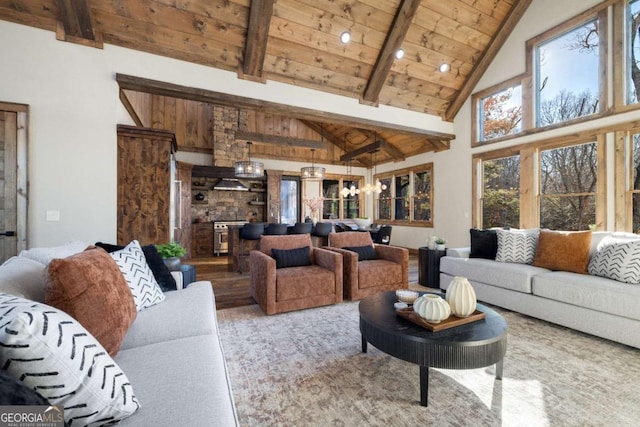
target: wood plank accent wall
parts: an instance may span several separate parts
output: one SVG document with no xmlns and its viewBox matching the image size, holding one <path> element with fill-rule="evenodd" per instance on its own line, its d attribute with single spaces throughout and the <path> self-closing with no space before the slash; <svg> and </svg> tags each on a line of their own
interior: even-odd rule
<svg viewBox="0 0 640 427">
<path fill-rule="evenodd" d="M 118 125 L 117 152 L 117 244 L 124 245 L 135 239 L 139 241 L 141 245 L 165 243 L 173 238 L 173 232 L 170 228 L 170 189 L 173 184 L 171 180 L 171 155 L 175 150 L 175 137 L 172 132 Z"/>
</svg>

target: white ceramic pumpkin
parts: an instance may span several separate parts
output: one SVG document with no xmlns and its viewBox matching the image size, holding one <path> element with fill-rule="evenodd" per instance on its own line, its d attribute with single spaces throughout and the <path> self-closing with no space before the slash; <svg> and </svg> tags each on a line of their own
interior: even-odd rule
<svg viewBox="0 0 640 427">
<path fill-rule="evenodd" d="M 458 317 L 467 317 L 473 313 L 476 309 L 477 300 L 475 292 L 469 281 L 464 277 L 460 276 L 456 276 L 450 283 L 446 293 L 446 301 L 450 304 L 452 314 Z"/>
<path fill-rule="evenodd" d="M 433 323 L 439 323 L 449 317 L 451 312 L 449 304 L 439 296 L 434 294 L 424 294 L 424 295 L 416 299 L 413 305 L 414 311 L 428 322 Z"/>
</svg>

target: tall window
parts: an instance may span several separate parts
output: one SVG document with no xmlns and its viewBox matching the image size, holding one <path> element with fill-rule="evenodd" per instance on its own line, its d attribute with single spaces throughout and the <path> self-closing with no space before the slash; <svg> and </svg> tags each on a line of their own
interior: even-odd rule
<svg viewBox="0 0 640 427">
<path fill-rule="evenodd" d="M 376 221 L 381 222 L 395 222 L 410 225 L 414 223 L 418 225 L 433 226 L 433 162 L 418 167 L 382 174 L 376 177 L 386 188 L 376 198 Z"/>
<path fill-rule="evenodd" d="M 283 177 L 281 181 L 281 214 L 280 223 L 293 224 L 299 220 L 300 194 L 299 178 L 295 177 Z"/>
<path fill-rule="evenodd" d="M 322 215 L 322 219 L 336 219 L 340 218 L 340 208 L 339 210 L 340 202 L 340 184 L 339 180 L 325 179 L 322 183 L 323 210 Z"/>
<path fill-rule="evenodd" d="M 345 198 L 343 195 L 343 218 L 356 218 L 360 216 L 360 198 L 358 194 L 351 195 L 349 193 Z M 357 180 L 343 180 L 343 188 L 351 188 L 352 185 L 358 188 L 360 184 Z"/>
<path fill-rule="evenodd" d="M 594 226 L 596 222 L 597 149 L 597 142 L 583 144 L 541 151 L 540 156 L 540 227 L 561 230 L 585 230 Z"/>
<path fill-rule="evenodd" d="M 566 32 L 550 40 L 536 46 L 535 51 L 536 81 L 536 96 L 537 126 L 543 126 L 563 122 L 599 112 L 599 47 L 598 20 L 592 20 L 572 30 Z"/>
<path fill-rule="evenodd" d="M 518 227 L 520 222 L 520 155 L 497 159 L 487 160 L 482 163 L 483 196 L 482 199 L 482 225 L 487 228 L 494 227 Z"/>
<path fill-rule="evenodd" d="M 480 99 L 478 109 L 480 115 L 479 120 L 479 135 L 477 136 L 479 141 L 485 141 L 517 133 L 521 131 L 522 114 L 522 100 L 521 85 L 518 84 Z"/>
<path fill-rule="evenodd" d="M 632 150 L 633 156 L 632 163 L 632 211 L 632 231 L 636 233 L 640 233 L 640 134 L 632 134 Z"/>
<path fill-rule="evenodd" d="M 640 0 L 629 1 L 627 12 L 627 73 L 627 104 L 634 104 L 639 102 L 640 86 Z"/>
</svg>

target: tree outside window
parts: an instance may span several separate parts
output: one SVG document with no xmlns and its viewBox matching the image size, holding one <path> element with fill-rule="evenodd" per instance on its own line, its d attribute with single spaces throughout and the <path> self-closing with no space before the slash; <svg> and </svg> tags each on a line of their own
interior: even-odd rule
<svg viewBox="0 0 640 427">
<path fill-rule="evenodd" d="M 633 185 L 632 190 L 632 231 L 636 233 L 640 233 L 640 134 L 632 134 L 632 151 L 633 155 L 632 174 L 632 181 Z"/>
<path fill-rule="evenodd" d="M 521 131 L 522 113 L 522 102 L 521 85 L 516 85 L 483 98 L 479 102 L 479 110 L 480 114 L 479 123 L 480 125 L 478 137 L 480 141 L 485 141 L 502 137 L 508 135 L 517 133 Z"/>
<path fill-rule="evenodd" d="M 598 20 L 593 20 L 555 38 L 540 44 L 535 48 L 536 74 L 536 90 L 537 122 L 538 126 L 550 125 L 593 114 L 599 112 L 599 47 Z"/>
<path fill-rule="evenodd" d="M 386 188 L 378 195 L 377 210 L 377 218 L 380 220 L 391 220 L 392 218 L 391 199 L 392 201 L 391 190 L 392 190 L 391 183 L 392 177 L 387 177 L 385 178 L 380 178 L 380 181 L 384 189 L 386 185 Z"/>
<path fill-rule="evenodd" d="M 414 172 L 413 176 L 414 178 L 414 189 L 413 218 L 417 221 L 431 221 L 432 217 L 432 206 L 431 195 L 432 177 L 431 170 L 430 169 L 420 172 Z"/>
<path fill-rule="evenodd" d="M 520 156 L 511 156 L 506 158 L 487 160 L 482 163 L 483 188 L 482 207 L 482 224 L 484 228 L 499 227 L 518 227 L 520 219 Z"/>
<path fill-rule="evenodd" d="M 597 149 L 597 142 L 547 150 L 540 152 L 540 227 L 559 230 L 586 230 L 594 227 L 596 222 Z"/>
</svg>

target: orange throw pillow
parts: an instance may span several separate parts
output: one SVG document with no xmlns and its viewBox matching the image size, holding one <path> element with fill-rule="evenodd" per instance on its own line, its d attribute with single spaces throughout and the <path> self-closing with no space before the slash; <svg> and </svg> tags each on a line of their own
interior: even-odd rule
<svg viewBox="0 0 640 427">
<path fill-rule="evenodd" d="M 591 241 L 591 231 L 566 232 L 556 231 L 541 230 L 539 236 L 533 265 L 553 270 L 557 270 L 587 274 Z"/>
<path fill-rule="evenodd" d="M 49 263 L 45 279 L 45 303 L 66 312 L 88 330 L 113 357 L 118 352 L 124 337 L 137 315 L 136 307 L 129 287 L 117 265 L 108 253 L 99 248 L 92 247 L 84 251 L 63 259 L 54 259 Z"/>
</svg>

